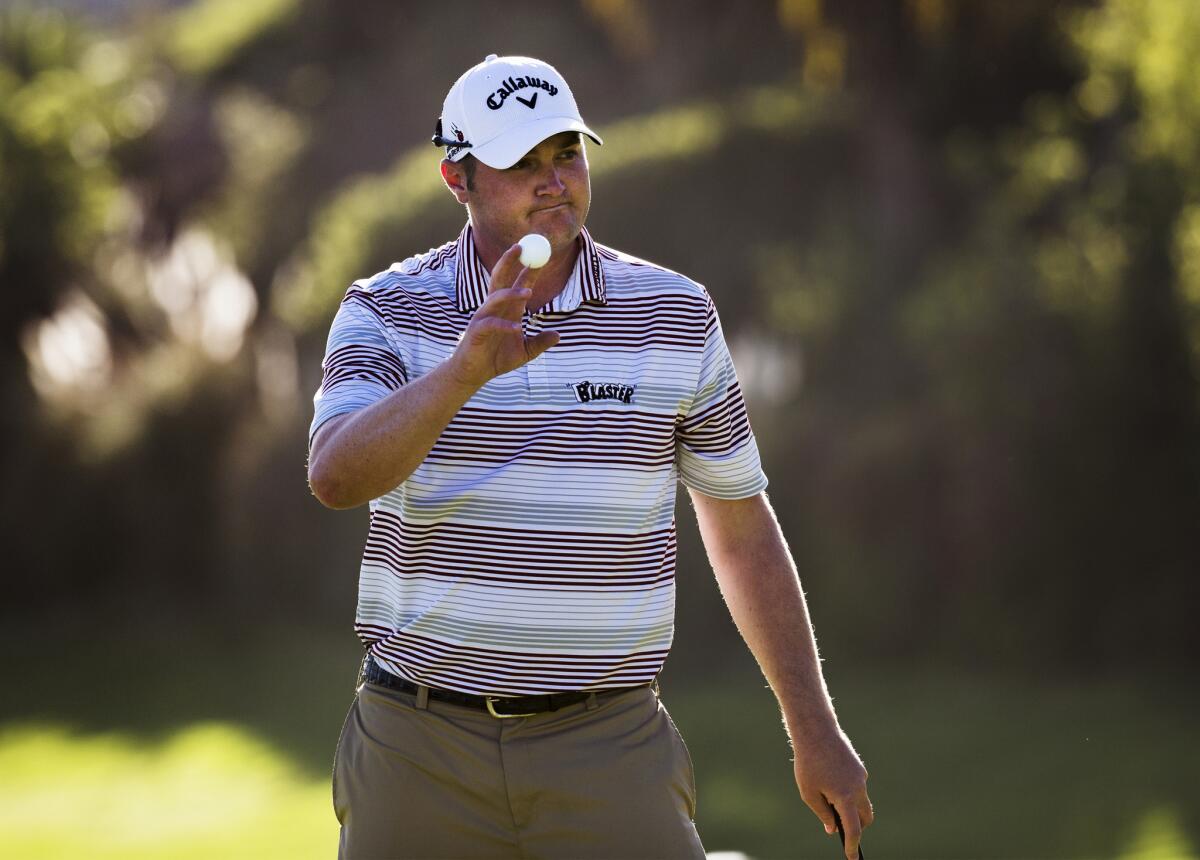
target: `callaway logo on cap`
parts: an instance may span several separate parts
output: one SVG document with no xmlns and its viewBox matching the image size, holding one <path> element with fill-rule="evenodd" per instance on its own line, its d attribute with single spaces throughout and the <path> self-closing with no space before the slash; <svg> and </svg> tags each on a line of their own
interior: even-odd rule
<svg viewBox="0 0 1200 860">
<path fill-rule="evenodd" d="M 586 134 L 599 145 L 603 141 L 583 123 L 574 98 L 564 79 L 552 66 L 537 59 L 516 56 L 500 57 L 493 54 L 461 75 L 447 94 L 433 143 L 447 147 L 447 159 L 457 162 L 470 153 L 490 167 L 501 169 L 509 167 L 546 138 L 564 131 L 575 131 Z"/>
</svg>

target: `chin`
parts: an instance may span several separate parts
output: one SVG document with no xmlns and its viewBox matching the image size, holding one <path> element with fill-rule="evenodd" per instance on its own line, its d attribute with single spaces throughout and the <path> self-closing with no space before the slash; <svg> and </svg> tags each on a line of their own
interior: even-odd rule
<svg viewBox="0 0 1200 860">
<path fill-rule="evenodd" d="M 581 231 L 581 225 L 573 216 L 569 220 L 558 220 L 553 224 L 543 224 L 540 229 L 536 226 L 534 230 L 543 234 L 557 250 L 568 246 L 577 239 Z"/>
<path fill-rule="evenodd" d="M 577 243 L 580 232 L 579 228 L 569 231 L 563 231 L 557 235 L 547 237 L 551 244 L 554 253 L 561 253 L 570 249 Z"/>
</svg>

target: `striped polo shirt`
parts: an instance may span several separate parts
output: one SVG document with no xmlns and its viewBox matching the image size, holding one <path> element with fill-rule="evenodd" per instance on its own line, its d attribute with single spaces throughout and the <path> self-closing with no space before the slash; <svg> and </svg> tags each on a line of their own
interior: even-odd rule
<svg viewBox="0 0 1200 860">
<path fill-rule="evenodd" d="M 550 328 L 562 335 L 559 343 L 536 359 L 483 385 L 448 425 L 423 463 L 400 486 L 370 503 L 370 525 L 360 569 L 356 631 L 380 665 L 402 678 L 433 687 L 500 696 L 639 685 L 653 680 L 668 654 L 674 630 L 675 504 L 677 481 L 715 498 L 734 499 L 755 495 L 767 482 L 714 304 L 704 287 L 680 274 L 595 243 L 584 229 L 577 264 L 562 293 L 523 321 L 528 335 Z M 332 324 L 309 439 L 327 419 L 368 406 L 447 360 L 488 291 L 489 275 L 476 252 L 469 223 L 457 240 L 406 260 L 349 288 Z"/>
</svg>

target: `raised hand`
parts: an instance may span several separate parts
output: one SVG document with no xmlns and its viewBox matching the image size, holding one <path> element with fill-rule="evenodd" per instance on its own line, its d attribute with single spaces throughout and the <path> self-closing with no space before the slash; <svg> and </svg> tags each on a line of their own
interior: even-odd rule
<svg viewBox="0 0 1200 860">
<path fill-rule="evenodd" d="M 491 379 L 524 365 L 557 343 L 560 335 L 554 331 L 545 331 L 531 337 L 524 336 L 521 319 L 540 270 L 523 268 L 519 261 L 521 250 L 520 244 L 513 246 L 503 254 L 492 271 L 488 297 L 472 317 L 451 360 L 455 377 L 465 384 L 480 387 Z"/>
</svg>

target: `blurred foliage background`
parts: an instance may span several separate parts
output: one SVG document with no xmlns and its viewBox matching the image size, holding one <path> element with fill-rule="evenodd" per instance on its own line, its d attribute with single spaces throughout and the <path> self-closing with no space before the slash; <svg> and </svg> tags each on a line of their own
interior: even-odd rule
<svg viewBox="0 0 1200 860">
<path fill-rule="evenodd" d="M 559 66 L 606 146 L 590 148 L 595 200 L 589 225 L 598 239 L 704 281 L 721 307 L 778 509 L 804 581 L 841 717 L 868 762 L 879 820 L 863 844 L 892 857 L 1189 857 L 1200 844 L 1200 810 L 1185 778 L 1200 765 L 1194 730 L 1200 506 L 1200 96 L 1196 73 L 1200 4 L 1177 0 L 976 3 L 965 0 L 789 0 L 737 3 L 619 0 L 433 4 L 325 0 L 63 1 L 0 6 L 0 513 L 4 577 L 0 726 L 0 849 L 7 856 L 329 857 L 337 834 L 327 792 L 328 764 L 358 659 L 350 622 L 366 513 L 324 511 L 305 487 L 306 431 L 328 324 L 349 282 L 453 237 L 465 216 L 437 179 L 438 152 L 427 143 L 449 83 L 489 52 L 533 54 Z M 712 583 L 686 503 L 681 502 L 678 633 L 663 689 L 698 763 L 700 831 L 708 847 L 765 857 L 837 856 L 795 794 L 779 721 Z"/>
</svg>

